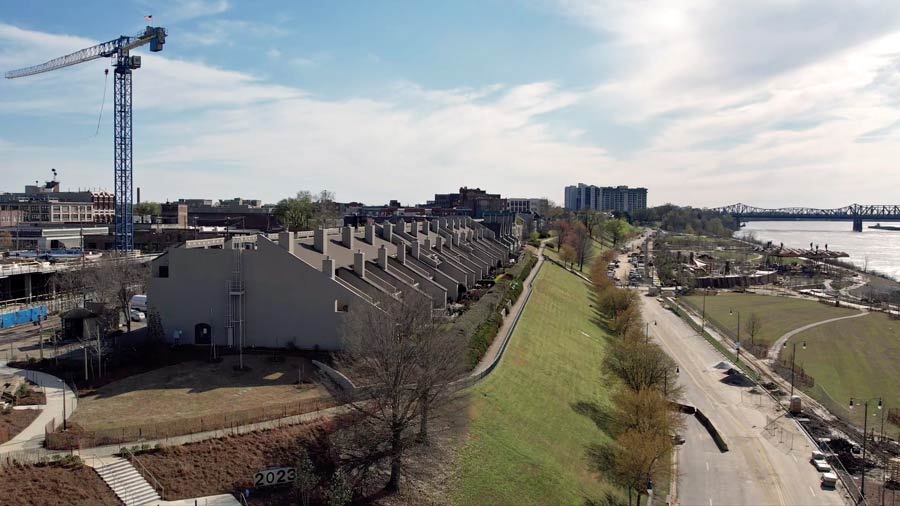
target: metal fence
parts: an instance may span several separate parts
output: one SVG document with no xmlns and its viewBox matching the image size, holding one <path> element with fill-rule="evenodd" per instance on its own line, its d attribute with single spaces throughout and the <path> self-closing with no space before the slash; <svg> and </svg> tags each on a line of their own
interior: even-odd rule
<svg viewBox="0 0 900 506">
<path fill-rule="evenodd" d="M 177 419 L 155 423 L 98 430 L 71 429 L 65 432 L 55 431 L 47 431 L 45 445 L 48 449 L 61 450 L 121 444 L 153 440 L 158 440 L 215 430 L 230 429 L 241 426 L 270 421 L 305 414 L 336 406 L 337 402 L 333 397 L 308 399 L 295 402 L 209 415 Z"/>
</svg>

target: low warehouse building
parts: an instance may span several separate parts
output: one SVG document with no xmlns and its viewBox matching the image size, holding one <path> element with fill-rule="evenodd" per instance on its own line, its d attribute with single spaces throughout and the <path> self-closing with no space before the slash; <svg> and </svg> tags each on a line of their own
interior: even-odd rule
<svg viewBox="0 0 900 506">
<path fill-rule="evenodd" d="M 179 344 L 261 347 L 295 347 L 303 349 L 340 350 L 342 320 L 347 313 L 362 304 L 377 305 L 388 298 L 402 300 L 413 296 L 428 299 L 435 310 L 442 310 L 514 257 L 521 247 L 514 225 L 506 228 L 502 236 L 468 217 L 447 217 L 408 223 L 401 221 L 303 232 L 192 241 L 169 249 L 152 263 L 148 300 L 149 310 L 158 312 L 167 340 Z"/>
</svg>

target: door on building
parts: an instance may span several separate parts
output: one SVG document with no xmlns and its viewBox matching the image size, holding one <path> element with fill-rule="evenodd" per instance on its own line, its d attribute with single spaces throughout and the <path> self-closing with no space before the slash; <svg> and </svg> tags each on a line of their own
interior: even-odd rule
<svg viewBox="0 0 900 506">
<path fill-rule="evenodd" d="M 195 325 L 195 344 L 211 344 L 211 325 L 204 323 L 199 323 Z"/>
</svg>

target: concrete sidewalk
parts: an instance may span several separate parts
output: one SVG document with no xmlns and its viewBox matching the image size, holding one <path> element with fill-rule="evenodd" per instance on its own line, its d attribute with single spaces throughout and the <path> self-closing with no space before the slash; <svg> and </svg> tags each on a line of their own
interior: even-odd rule
<svg viewBox="0 0 900 506">
<path fill-rule="evenodd" d="M 517 320 L 516 316 L 520 314 L 531 290 L 534 279 L 539 271 L 544 259 L 543 251 L 545 242 L 550 239 L 546 239 L 541 242 L 541 245 L 536 254 L 537 261 L 530 271 L 529 275 L 523 283 L 523 290 L 515 304 L 511 308 L 509 314 L 505 317 L 491 345 L 486 352 L 479 363 L 469 376 L 477 376 L 490 367 L 495 360 L 502 347 L 504 341 L 504 337 L 510 332 L 510 328 Z"/>
<path fill-rule="evenodd" d="M 52 422 L 55 427 L 61 426 L 63 422 L 62 418 L 64 402 L 67 419 L 73 415 L 77 405 L 77 400 L 73 391 L 59 378 L 42 372 L 12 368 L 7 366 L 5 362 L 0 362 L 0 375 L 19 376 L 38 385 L 45 392 L 46 402 L 44 408 L 35 420 L 27 427 L 9 441 L 0 446 L 0 454 L 25 450 L 38 449 L 42 448 L 45 438 L 45 427 Z"/>
</svg>

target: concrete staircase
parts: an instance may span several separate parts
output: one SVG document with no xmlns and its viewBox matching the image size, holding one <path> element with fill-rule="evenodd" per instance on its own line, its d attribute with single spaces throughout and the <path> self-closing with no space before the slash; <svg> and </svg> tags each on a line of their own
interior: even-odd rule
<svg viewBox="0 0 900 506">
<path fill-rule="evenodd" d="M 134 506 L 152 504 L 162 500 L 157 492 L 132 465 L 128 460 L 117 457 L 104 458 L 104 465 L 94 468 L 98 474 L 126 506 Z"/>
</svg>

